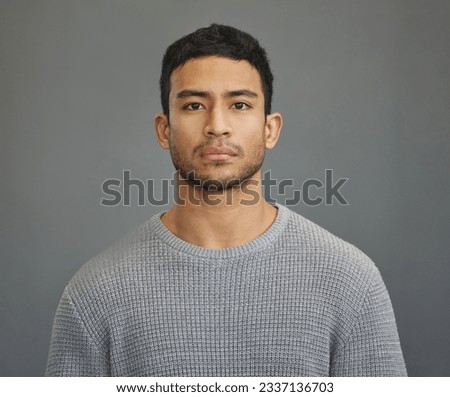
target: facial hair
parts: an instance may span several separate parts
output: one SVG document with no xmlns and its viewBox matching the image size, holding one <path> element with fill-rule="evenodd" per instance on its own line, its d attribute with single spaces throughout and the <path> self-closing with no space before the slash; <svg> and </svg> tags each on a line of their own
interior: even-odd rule
<svg viewBox="0 0 450 397">
<path fill-rule="evenodd" d="M 203 190 L 219 192 L 242 186 L 246 183 L 261 169 L 265 156 L 265 148 L 263 139 L 255 145 L 251 153 L 246 154 L 241 146 L 218 139 L 214 141 L 209 141 L 196 146 L 193 150 L 194 157 L 198 153 L 203 149 L 210 147 L 224 146 L 230 148 L 235 151 L 237 159 L 233 161 L 244 159 L 237 169 L 230 173 L 226 170 L 223 176 L 219 177 L 215 177 L 211 174 L 199 172 L 192 163 L 184 158 L 173 140 L 170 146 L 170 152 L 173 164 L 176 170 L 184 180 L 192 186 L 199 188 Z M 209 161 L 209 166 L 218 170 L 235 167 L 232 163 L 220 160 Z"/>
</svg>

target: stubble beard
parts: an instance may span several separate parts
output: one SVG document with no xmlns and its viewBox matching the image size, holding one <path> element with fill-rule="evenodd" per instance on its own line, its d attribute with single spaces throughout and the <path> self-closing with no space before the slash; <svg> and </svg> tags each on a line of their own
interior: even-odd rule
<svg viewBox="0 0 450 397">
<path fill-rule="evenodd" d="M 196 169 L 192 163 L 184 159 L 174 142 L 171 143 L 170 150 L 172 161 L 176 170 L 179 174 L 188 184 L 204 191 L 213 192 L 221 192 L 235 188 L 241 188 L 250 181 L 253 176 L 261 169 L 265 156 L 265 150 L 264 143 L 261 141 L 250 155 L 250 157 L 232 174 L 221 177 L 215 177 L 211 174 L 201 173 Z M 227 167 L 233 167 L 230 163 L 220 160 L 210 162 L 210 166 L 219 171 L 222 167 L 228 174 Z M 241 147 L 232 146 L 237 150 L 237 156 L 243 158 L 246 156 Z"/>
</svg>

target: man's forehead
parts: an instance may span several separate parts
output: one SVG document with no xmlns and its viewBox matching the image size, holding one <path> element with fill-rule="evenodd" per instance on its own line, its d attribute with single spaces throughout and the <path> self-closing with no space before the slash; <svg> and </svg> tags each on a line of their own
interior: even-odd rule
<svg viewBox="0 0 450 397">
<path fill-rule="evenodd" d="M 250 68 L 254 68 L 252 64 L 248 61 L 244 59 L 235 59 L 220 55 L 206 55 L 204 56 L 194 57 L 187 60 L 181 65 L 173 70 L 180 70 L 186 67 L 186 66 L 191 67 L 216 67 L 219 65 L 226 65 L 228 66 L 233 65 L 246 66 Z"/>
<path fill-rule="evenodd" d="M 176 96 L 180 91 L 185 90 L 211 91 L 212 87 L 225 91 L 233 91 L 245 89 L 256 92 L 262 93 L 261 79 L 258 70 L 245 60 L 235 60 L 223 57 L 213 56 L 203 57 L 190 59 L 184 64 L 173 71 L 171 75 L 171 94 Z"/>
</svg>

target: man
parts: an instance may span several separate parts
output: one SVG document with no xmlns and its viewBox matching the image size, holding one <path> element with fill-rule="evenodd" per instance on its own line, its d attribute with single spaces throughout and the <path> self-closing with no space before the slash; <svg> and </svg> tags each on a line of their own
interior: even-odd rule
<svg viewBox="0 0 450 397">
<path fill-rule="evenodd" d="M 282 115 L 271 112 L 272 75 L 265 52 L 253 37 L 232 27 L 214 24 L 183 37 L 170 46 L 164 56 L 160 83 L 163 112 L 154 117 L 159 145 L 169 150 L 177 173 L 177 203 L 166 213 L 156 215 L 115 245 L 83 266 L 66 288 L 56 314 L 46 375 L 73 376 L 404 376 L 406 372 L 390 299 L 377 268 L 362 252 L 282 205 L 271 205 L 262 198 L 261 171 L 265 150 L 275 147 L 282 125 Z"/>
</svg>

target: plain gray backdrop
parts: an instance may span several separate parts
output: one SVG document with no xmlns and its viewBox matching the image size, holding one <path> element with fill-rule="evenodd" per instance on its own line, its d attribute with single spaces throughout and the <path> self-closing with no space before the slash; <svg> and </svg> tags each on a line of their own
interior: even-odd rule
<svg viewBox="0 0 450 397">
<path fill-rule="evenodd" d="M 53 318 L 63 288 L 79 267 L 150 216 L 168 207 L 138 206 L 136 191 L 129 206 L 102 207 L 102 181 L 111 178 L 121 179 L 123 170 L 129 170 L 133 178 L 161 180 L 172 176 L 173 168 L 168 152 L 161 150 L 154 139 L 153 115 L 160 110 L 158 83 L 161 60 L 166 47 L 183 35 L 214 22 L 233 25 L 254 35 L 268 51 L 275 77 L 273 110 L 282 112 L 285 122 L 279 145 L 267 155 L 264 167 L 277 179 L 293 178 L 297 188 L 308 178 L 324 179 L 325 169 L 333 169 L 335 178 L 350 178 L 340 190 L 350 205 L 298 205 L 291 208 L 360 248 L 375 261 L 383 276 L 393 303 L 408 371 L 411 376 L 450 376 L 450 210 L 450 1 L 322 0 L 314 1 L 198 0 L 182 1 L 106 0 L 0 0 L 0 75 L 1 181 L 0 376 L 41 376 L 45 368 Z"/>
</svg>

